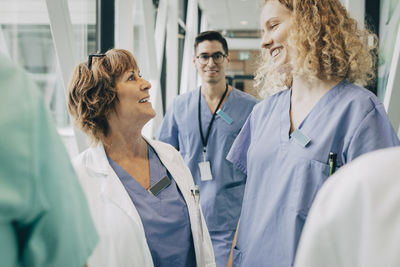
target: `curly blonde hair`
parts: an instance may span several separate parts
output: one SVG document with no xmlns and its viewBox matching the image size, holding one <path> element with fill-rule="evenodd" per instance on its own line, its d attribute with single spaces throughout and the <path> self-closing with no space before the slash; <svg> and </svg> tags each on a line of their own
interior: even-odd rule
<svg viewBox="0 0 400 267">
<path fill-rule="evenodd" d="M 93 57 L 91 68 L 88 67 L 88 61 L 84 61 L 77 65 L 74 70 L 69 83 L 68 108 L 74 120 L 76 125 L 89 135 L 94 143 L 105 140 L 110 130 L 108 121 L 108 117 L 111 113 L 116 111 L 116 106 L 118 102 L 118 97 L 116 89 L 116 84 L 120 78 L 127 70 L 138 70 L 136 61 L 133 56 L 129 51 L 121 49 L 111 49 L 106 52 L 104 56 L 97 57 Z"/>
<path fill-rule="evenodd" d="M 375 73 L 377 54 L 377 37 L 367 29 L 359 29 L 357 21 L 350 17 L 344 6 L 337 0 L 275 0 L 292 12 L 294 29 L 292 28 L 288 42 L 288 47 L 296 47 L 291 54 L 291 70 L 287 73 L 278 73 L 273 66 L 270 55 L 263 49 L 255 79 L 255 85 L 261 96 L 268 96 L 284 89 L 291 85 L 293 78 L 293 74 L 297 74 L 328 81 L 340 79 L 346 79 L 350 82 L 365 86 L 375 79 Z M 274 0 L 264 0 L 264 5 L 268 2 Z M 367 44 L 372 40 L 372 44 Z"/>
</svg>

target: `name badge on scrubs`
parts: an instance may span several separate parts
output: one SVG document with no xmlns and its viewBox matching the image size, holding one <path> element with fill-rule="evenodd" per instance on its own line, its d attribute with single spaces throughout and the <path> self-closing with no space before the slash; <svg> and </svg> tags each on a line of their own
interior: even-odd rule
<svg viewBox="0 0 400 267">
<path fill-rule="evenodd" d="M 201 181 L 208 181 L 213 179 L 211 171 L 210 162 L 208 161 L 206 161 L 206 157 L 205 156 L 206 152 L 203 152 L 203 161 L 198 163 L 199 168 L 200 172 L 200 177 Z"/>
<path fill-rule="evenodd" d="M 295 129 L 290 136 L 296 141 L 296 143 L 303 147 L 305 147 L 309 144 L 311 140 L 310 137 L 309 137 L 301 132 L 300 130 L 296 129 Z"/>
<path fill-rule="evenodd" d="M 218 115 L 227 123 L 230 124 L 232 124 L 233 121 L 231 117 L 220 109 L 215 113 Z"/>
<path fill-rule="evenodd" d="M 160 192 L 171 184 L 171 181 L 169 177 L 167 176 L 165 176 L 156 183 L 148 189 L 148 193 L 149 192 L 155 196 L 157 196 Z"/>
</svg>

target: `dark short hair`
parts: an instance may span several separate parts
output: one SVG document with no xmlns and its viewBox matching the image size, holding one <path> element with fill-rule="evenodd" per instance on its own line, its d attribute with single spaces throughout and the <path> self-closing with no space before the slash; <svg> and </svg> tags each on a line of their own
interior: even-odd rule
<svg viewBox="0 0 400 267">
<path fill-rule="evenodd" d="M 226 55 L 228 54 L 228 47 L 226 39 L 218 32 L 216 31 L 206 31 L 201 33 L 195 38 L 194 49 L 196 53 L 197 50 L 198 44 L 204 41 L 216 41 L 220 42 Z"/>
</svg>

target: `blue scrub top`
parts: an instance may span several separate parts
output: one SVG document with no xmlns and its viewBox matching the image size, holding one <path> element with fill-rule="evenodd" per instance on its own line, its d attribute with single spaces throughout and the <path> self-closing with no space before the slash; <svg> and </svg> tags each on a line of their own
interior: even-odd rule
<svg viewBox="0 0 400 267">
<path fill-rule="evenodd" d="M 293 138 L 289 137 L 291 123 L 289 118 L 291 90 L 286 90 L 270 97 L 256 106 L 233 145 L 227 159 L 247 173 L 247 183 L 244 197 L 236 246 L 234 250 L 233 266 L 257 266 L 274 267 L 288 267 L 293 265 L 295 253 L 301 232 L 310 207 L 317 192 L 329 174 L 328 156 L 330 152 L 337 153 L 337 166 L 342 166 L 360 155 L 373 150 L 399 145 L 399 140 L 389 121 L 383 106 L 373 94 L 365 89 L 354 85 L 346 81 L 342 81 L 323 96 L 300 125 L 298 129 L 312 140 L 304 148 Z"/>
<path fill-rule="evenodd" d="M 254 97 L 233 88 L 221 109 L 225 113 L 234 121 L 229 125 L 223 118 L 217 115 L 211 129 L 207 146 L 207 154 L 206 159 L 210 162 L 213 181 L 201 181 L 198 163 L 203 161 L 203 145 L 201 139 L 198 122 L 198 100 L 201 88 L 198 89 L 176 97 L 172 105 L 167 111 L 159 132 L 159 140 L 169 143 L 179 150 L 185 162 L 190 169 L 194 179 L 200 190 L 200 201 L 202 209 L 209 231 L 235 231 L 240 212 L 244 189 L 246 176 L 226 159 L 230 147 L 257 101 Z M 201 96 L 201 116 L 203 133 L 207 133 L 208 126 L 211 120 L 212 115 L 203 96 Z"/>
<path fill-rule="evenodd" d="M 150 172 L 151 186 L 167 175 L 171 180 L 171 184 L 160 192 L 156 197 L 144 188 L 113 160 L 107 156 L 110 164 L 123 184 L 136 208 L 141 218 L 144 228 L 145 234 L 150 250 L 154 264 L 154 266 L 161 267 L 179 266 L 188 267 L 196 266 L 196 259 L 188 210 L 186 203 L 181 193 L 174 180 L 150 145 L 148 145 L 148 152 Z"/>
</svg>

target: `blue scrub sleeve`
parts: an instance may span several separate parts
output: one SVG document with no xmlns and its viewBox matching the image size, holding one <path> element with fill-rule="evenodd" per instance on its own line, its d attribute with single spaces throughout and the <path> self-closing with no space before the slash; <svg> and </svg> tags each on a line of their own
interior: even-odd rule
<svg viewBox="0 0 400 267">
<path fill-rule="evenodd" d="M 161 125 L 157 138 L 159 140 L 170 144 L 176 148 L 178 151 L 179 149 L 178 128 L 178 126 L 175 119 L 173 110 L 175 105 L 175 100 L 169 109 L 166 113 Z"/>
<path fill-rule="evenodd" d="M 233 143 L 229 152 L 226 158 L 229 161 L 239 169 L 245 174 L 247 175 L 247 154 L 251 141 L 251 124 L 252 112 L 248 118 L 240 132 Z"/>
<path fill-rule="evenodd" d="M 400 145 L 399 140 L 390 122 L 382 104 L 379 104 L 372 110 L 367 114 L 356 131 L 354 135 L 350 141 L 348 147 L 344 152 L 346 159 L 346 163 L 351 161 L 362 154 L 375 150 Z"/>
</svg>

